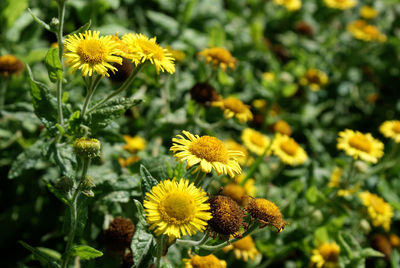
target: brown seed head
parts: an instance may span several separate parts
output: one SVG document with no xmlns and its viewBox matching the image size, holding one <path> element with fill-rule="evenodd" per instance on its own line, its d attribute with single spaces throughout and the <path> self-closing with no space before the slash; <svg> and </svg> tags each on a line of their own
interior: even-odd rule
<svg viewBox="0 0 400 268">
<path fill-rule="evenodd" d="M 391 244 L 389 240 L 386 236 L 379 234 L 374 234 L 372 238 L 372 247 L 377 250 L 384 254 L 386 259 L 390 259 L 392 248 Z"/>
<path fill-rule="evenodd" d="M 123 254 L 126 248 L 129 248 L 135 231 L 135 227 L 133 223 L 130 219 L 120 217 L 116 217 L 110 224 L 108 229 L 104 233 L 105 241 L 108 249 L 113 253 Z"/>
<path fill-rule="evenodd" d="M 261 198 L 250 198 L 246 207 L 246 211 L 254 218 L 258 220 L 265 225 L 271 225 L 276 228 L 278 232 L 281 232 L 285 227 L 287 223 L 284 220 L 280 210 L 274 203 L 268 200 Z"/>
<path fill-rule="evenodd" d="M 246 194 L 246 192 L 244 188 L 239 185 L 235 183 L 229 183 L 231 184 L 227 184 L 223 189 L 222 194 L 231 198 L 235 201 L 240 205 L 243 205 L 243 198 Z"/>
<path fill-rule="evenodd" d="M 229 235 L 238 236 L 239 230 L 243 223 L 243 212 L 235 201 L 229 197 L 220 195 L 218 195 L 209 199 L 210 207 L 211 207 L 212 219 L 208 220 L 208 224 L 213 232 L 223 235 Z"/>
<path fill-rule="evenodd" d="M 205 82 L 199 82 L 201 83 L 197 83 L 190 89 L 191 98 L 197 102 L 204 105 L 210 105 L 211 102 L 220 100 L 220 96 L 214 88 L 209 84 Z"/>
<path fill-rule="evenodd" d="M 110 78 L 112 82 L 117 83 L 121 83 L 125 81 L 131 74 L 133 70 L 132 64 L 131 61 L 125 58 L 123 58 L 122 64 L 116 63 L 113 64 L 113 66 L 117 68 L 117 71 L 114 73 L 110 73 Z"/>
<path fill-rule="evenodd" d="M 4 56 L 0 56 L 0 76 L 8 77 L 10 75 L 17 74 L 21 72 L 24 68 L 24 64 L 16 57 L 13 55 L 2 55 Z"/>
</svg>

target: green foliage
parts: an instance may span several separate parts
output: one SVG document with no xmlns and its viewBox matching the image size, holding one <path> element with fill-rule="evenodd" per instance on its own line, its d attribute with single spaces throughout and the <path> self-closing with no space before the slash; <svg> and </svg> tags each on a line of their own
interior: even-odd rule
<svg viewBox="0 0 400 268">
<path fill-rule="evenodd" d="M 96 258 L 103 256 L 103 253 L 87 245 L 77 245 L 79 246 L 74 246 L 72 249 L 72 255 L 74 256 L 78 256 L 83 259 L 86 260 L 88 260 Z"/>
<path fill-rule="evenodd" d="M 49 75 L 49 79 L 54 83 L 59 80 L 63 80 L 63 70 L 62 65 L 58 56 L 58 48 L 52 48 L 48 50 L 48 51 L 45 58 L 45 64 Z"/>
</svg>

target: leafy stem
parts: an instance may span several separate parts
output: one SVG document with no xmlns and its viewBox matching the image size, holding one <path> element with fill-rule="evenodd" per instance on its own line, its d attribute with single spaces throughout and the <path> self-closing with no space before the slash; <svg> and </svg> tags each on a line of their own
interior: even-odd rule
<svg viewBox="0 0 400 268">
<path fill-rule="evenodd" d="M 114 91 L 108 95 L 98 103 L 88 110 L 88 112 L 89 114 L 108 101 L 113 98 L 120 93 L 129 87 L 134 80 L 138 72 L 142 69 L 145 64 L 140 64 L 133 70 L 131 74 L 127 79 L 121 86 L 121 87 Z"/>
<path fill-rule="evenodd" d="M 78 200 L 81 190 L 81 186 L 87 174 L 90 163 L 90 158 L 82 158 L 82 171 L 80 179 L 78 185 L 75 189 L 72 197 L 69 202 L 70 216 L 70 230 L 68 235 L 66 249 L 63 255 L 61 264 L 61 268 L 65 268 L 68 266 L 69 260 L 71 256 L 71 252 L 76 232 L 77 226 L 77 220 L 78 210 L 77 208 Z"/>
<path fill-rule="evenodd" d="M 177 244 L 189 247 L 198 246 L 200 246 L 204 244 L 208 241 L 209 237 L 207 233 L 205 233 L 201 239 L 197 241 L 189 240 L 185 240 L 177 239 L 176 242 Z"/>
<path fill-rule="evenodd" d="M 87 88 L 87 92 L 84 103 L 82 109 L 81 114 L 81 118 L 83 118 L 83 120 L 90 103 L 90 102 L 102 78 L 102 76 L 95 76 L 94 80 L 92 76 L 91 76 L 86 80 L 85 80 Z"/>
<path fill-rule="evenodd" d="M 162 253 L 163 255 L 164 248 L 168 238 L 164 235 L 162 235 L 158 237 L 156 241 L 157 245 L 156 244 L 157 251 L 156 253 L 155 268 L 159 268 L 160 267 L 161 259 Z"/>
</svg>

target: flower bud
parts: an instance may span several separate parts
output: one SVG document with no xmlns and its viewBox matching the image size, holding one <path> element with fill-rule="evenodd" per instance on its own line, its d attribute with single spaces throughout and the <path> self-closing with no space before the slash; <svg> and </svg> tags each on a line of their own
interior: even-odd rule
<svg viewBox="0 0 400 268">
<path fill-rule="evenodd" d="M 101 145 L 99 140 L 95 139 L 83 138 L 79 138 L 75 140 L 74 145 L 74 150 L 77 156 L 88 158 L 94 158 L 99 156 L 100 154 L 100 149 Z"/>
<path fill-rule="evenodd" d="M 82 185 L 83 189 L 88 190 L 86 189 L 90 189 L 94 187 L 95 187 L 94 180 L 95 179 L 91 176 L 86 176 L 82 182 Z"/>
<path fill-rule="evenodd" d="M 55 32 L 58 30 L 59 26 L 59 19 L 54 17 L 53 17 L 49 25 L 50 25 L 50 29 Z"/>
</svg>

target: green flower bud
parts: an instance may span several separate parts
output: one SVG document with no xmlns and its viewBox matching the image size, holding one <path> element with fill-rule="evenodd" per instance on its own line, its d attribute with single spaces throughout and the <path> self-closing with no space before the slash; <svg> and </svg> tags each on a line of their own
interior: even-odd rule
<svg viewBox="0 0 400 268">
<path fill-rule="evenodd" d="M 87 190 L 92 188 L 95 187 L 94 180 L 95 179 L 91 176 L 86 176 L 82 182 L 82 185 L 83 189 Z"/>
<path fill-rule="evenodd" d="M 81 157 L 90 158 L 94 158 L 99 156 L 100 154 L 100 149 L 101 145 L 100 141 L 96 139 L 83 138 L 79 138 L 75 140 L 74 145 L 74 150 L 76 154 L 77 155 Z"/>
<path fill-rule="evenodd" d="M 59 26 L 59 19 L 57 18 L 52 18 L 51 22 L 50 23 L 50 29 L 55 32 L 58 30 Z"/>
<path fill-rule="evenodd" d="M 73 179 L 69 178 L 70 177 L 63 176 L 57 181 L 55 186 L 58 190 L 63 192 L 66 193 L 72 190 L 74 183 Z"/>
</svg>

